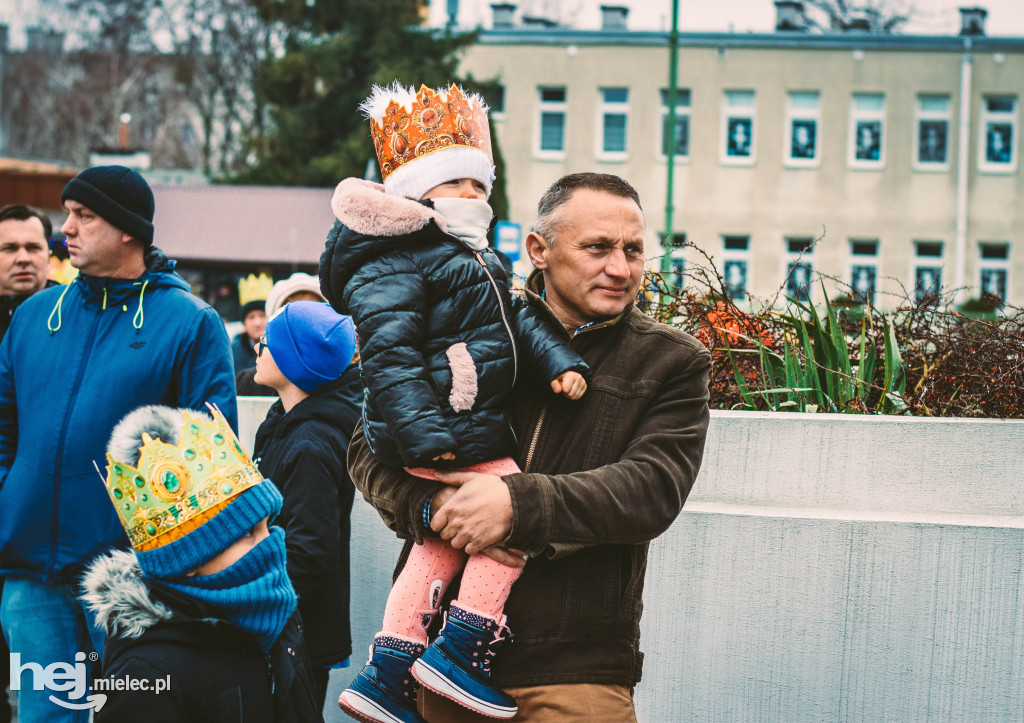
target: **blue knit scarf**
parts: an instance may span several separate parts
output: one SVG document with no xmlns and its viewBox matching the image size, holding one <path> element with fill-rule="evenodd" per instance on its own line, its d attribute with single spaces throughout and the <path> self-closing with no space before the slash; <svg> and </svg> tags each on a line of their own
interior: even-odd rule
<svg viewBox="0 0 1024 723">
<path fill-rule="evenodd" d="M 284 530 L 278 526 L 272 526 L 268 536 L 232 565 L 213 575 L 188 577 L 164 582 L 171 588 L 207 603 L 221 619 L 228 621 L 252 633 L 259 641 L 264 653 L 268 653 L 297 605 L 297 595 L 287 573 Z"/>
</svg>

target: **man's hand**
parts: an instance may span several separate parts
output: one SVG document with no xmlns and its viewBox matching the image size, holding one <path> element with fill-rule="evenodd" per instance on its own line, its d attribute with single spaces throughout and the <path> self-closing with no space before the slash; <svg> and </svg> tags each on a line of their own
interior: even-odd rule
<svg viewBox="0 0 1024 723">
<path fill-rule="evenodd" d="M 510 493 L 506 484 L 500 477 L 470 472 L 437 471 L 438 480 L 456 489 L 452 495 L 438 506 L 436 496 L 431 527 L 454 547 L 471 555 L 501 544 L 512 530 L 512 510 Z"/>
</svg>

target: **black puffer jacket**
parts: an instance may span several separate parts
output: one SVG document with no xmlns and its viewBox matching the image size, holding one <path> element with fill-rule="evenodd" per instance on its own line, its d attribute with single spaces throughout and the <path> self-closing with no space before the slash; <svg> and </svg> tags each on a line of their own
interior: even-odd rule
<svg viewBox="0 0 1024 723">
<path fill-rule="evenodd" d="M 305 723 L 324 720 L 314 697 L 314 686 L 298 613 L 294 613 L 268 654 L 264 654 L 256 638 L 244 629 L 219 619 L 199 601 L 143 577 L 133 552 L 117 551 L 97 559 L 84 579 L 85 598 L 108 633 L 103 658 L 103 677 L 120 681 L 147 681 L 151 689 L 108 689 L 106 702 L 96 715 L 98 723 L 252 723 Z M 157 693 L 152 688 L 158 680 L 170 683 L 169 688 Z"/>
<path fill-rule="evenodd" d="M 289 576 L 299 596 L 298 607 L 305 625 L 307 645 L 313 665 L 330 667 L 351 655 L 349 615 L 349 556 L 350 520 L 354 491 L 345 463 L 349 440 L 360 413 L 362 396 L 358 367 L 353 364 L 335 381 L 321 387 L 285 414 L 281 401 L 275 402 L 257 432 L 253 454 L 262 474 L 273 481 L 283 494 L 284 505 L 275 523 L 285 528 Z"/>
<path fill-rule="evenodd" d="M 450 466 L 460 467 L 515 454 L 518 445 L 509 420 L 510 394 L 524 362 L 534 377 L 549 382 L 569 369 L 590 376 L 585 361 L 519 297 L 511 298 L 503 268 L 492 250 L 476 251 L 445 230 L 446 223 L 429 201 L 419 202 L 386 195 L 380 185 L 350 178 L 338 185 L 332 204 L 338 219 L 331 230 L 320 263 L 321 288 L 328 301 L 339 312 L 353 316 L 360 342 L 362 379 L 365 389 L 364 426 L 369 444 L 379 459 L 390 466 L 440 466 L 433 458 L 450 451 L 456 455 Z"/>
</svg>

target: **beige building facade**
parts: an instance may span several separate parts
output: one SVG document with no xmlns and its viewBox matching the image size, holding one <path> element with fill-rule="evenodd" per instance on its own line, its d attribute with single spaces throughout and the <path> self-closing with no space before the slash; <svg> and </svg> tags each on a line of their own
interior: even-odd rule
<svg viewBox="0 0 1024 723">
<path fill-rule="evenodd" d="M 668 142 L 675 142 L 672 236 L 691 241 L 711 256 L 735 299 L 770 299 L 780 292 L 821 301 L 820 287 L 801 285 L 809 269 L 837 280 L 826 282 L 830 296 L 852 290 L 884 308 L 939 289 L 962 302 L 986 291 L 1013 305 L 1024 305 L 1024 170 L 1019 137 L 1024 75 L 1024 39 L 972 36 L 882 36 L 860 33 L 683 34 L 679 35 L 676 133 L 668 134 L 669 33 L 609 29 L 596 31 L 511 26 L 485 30 L 463 59 L 462 71 L 479 79 L 496 78 L 505 91 L 494 100 L 495 129 L 505 158 L 511 219 L 527 231 L 535 219 L 536 201 L 551 182 L 570 171 L 601 171 L 621 175 L 636 186 L 646 207 L 648 265 L 682 272 L 699 260 L 694 250 L 664 251 Z"/>
</svg>

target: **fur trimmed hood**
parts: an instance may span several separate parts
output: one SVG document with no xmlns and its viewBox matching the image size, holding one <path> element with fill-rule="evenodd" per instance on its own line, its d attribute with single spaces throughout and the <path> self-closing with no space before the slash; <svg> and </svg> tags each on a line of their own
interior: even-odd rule
<svg viewBox="0 0 1024 723">
<path fill-rule="evenodd" d="M 136 556 L 132 551 L 114 550 L 99 557 L 89 566 L 83 578 L 83 599 L 96 616 L 97 624 L 110 636 L 136 638 L 158 623 L 172 619 L 172 613 L 167 607 L 151 598 Z"/>
<path fill-rule="evenodd" d="M 447 231 L 447 225 L 443 216 L 432 208 L 418 201 L 386 194 L 383 185 L 356 178 L 347 178 L 339 183 L 330 202 L 336 218 L 349 229 L 365 236 L 386 237 L 409 234 L 424 228 L 431 220 L 435 221 L 442 231 Z"/>
</svg>

